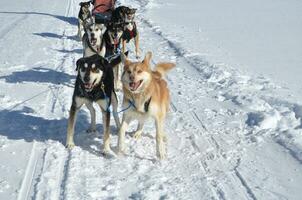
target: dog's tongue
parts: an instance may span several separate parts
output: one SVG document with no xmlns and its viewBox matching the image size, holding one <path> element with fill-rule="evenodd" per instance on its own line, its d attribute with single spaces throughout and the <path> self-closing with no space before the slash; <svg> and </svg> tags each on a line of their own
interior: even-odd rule
<svg viewBox="0 0 302 200">
<path fill-rule="evenodd" d="M 115 38 L 114 40 L 114 44 L 117 45 L 119 42 L 118 38 Z"/>
<path fill-rule="evenodd" d="M 132 82 L 129 84 L 132 91 L 133 89 L 133 91 L 136 90 L 138 88 L 141 82 L 142 81 L 137 81 L 139 82 Z"/>
<path fill-rule="evenodd" d="M 90 89 L 92 86 L 93 85 L 89 83 L 85 83 L 84 85 L 86 89 Z"/>
</svg>

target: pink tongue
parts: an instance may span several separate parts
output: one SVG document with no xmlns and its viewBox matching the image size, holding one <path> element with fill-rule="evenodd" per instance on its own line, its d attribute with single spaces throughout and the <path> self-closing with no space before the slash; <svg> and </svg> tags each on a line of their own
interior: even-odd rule
<svg viewBox="0 0 302 200">
<path fill-rule="evenodd" d="M 136 84 L 135 82 L 130 83 L 130 87 L 134 90 L 136 90 L 140 84 L 140 82 L 139 80 Z"/>
<path fill-rule="evenodd" d="M 118 42 L 119 42 L 117 38 L 114 39 L 114 44 L 118 44 Z"/>
</svg>

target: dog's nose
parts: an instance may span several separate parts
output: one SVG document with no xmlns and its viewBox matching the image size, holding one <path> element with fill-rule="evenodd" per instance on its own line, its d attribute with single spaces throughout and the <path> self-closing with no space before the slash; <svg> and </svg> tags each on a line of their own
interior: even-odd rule
<svg viewBox="0 0 302 200">
<path fill-rule="evenodd" d="M 134 81 L 134 76 L 133 75 L 129 75 L 131 76 L 129 77 L 131 81 Z"/>
<path fill-rule="evenodd" d="M 91 34 L 91 38 L 94 38 L 94 35 L 96 34 L 92 33 Z"/>
</svg>

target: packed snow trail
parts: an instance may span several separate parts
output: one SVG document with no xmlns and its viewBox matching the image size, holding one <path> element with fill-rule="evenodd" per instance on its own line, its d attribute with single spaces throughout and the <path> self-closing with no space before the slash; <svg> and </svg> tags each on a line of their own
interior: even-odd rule
<svg viewBox="0 0 302 200">
<path fill-rule="evenodd" d="M 43 1 L 36 2 L 28 0 L 24 4 L 20 3 L 18 11 L 12 2 L 2 6 L 6 10 L 0 13 L 4 25 L 0 30 L 0 43 L 2 47 L 11 46 L 9 50 L 1 48 L 0 87 L 0 154 L 1 158 L 0 199 L 186 199 L 298 199 L 301 195 L 299 186 L 302 182 L 301 151 L 297 134 L 301 134 L 301 107 L 296 103 L 282 101 L 274 94 L 276 86 L 263 78 L 253 78 L 239 74 L 234 70 L 221 68 L 210 64 L 174 41 L 168 33 L 164 33 L 149 19 L 145 18 L 144 14 L 153 2 L 143 1 L 119 1 L 123 4 L 138 7 L 137 21 L 141 37 L 141 50 L 145 53 L 150 50 L 154 54 L 153 64 L 160 61 L 173 61 L 177 63 L 175 70 L 168 74 L 167 78 L 172 97 L 171 110 L 166 121 L 165 129 L 168 135 L 168 160 L 158 163 L 155 154 L 155 129 L 152 121 L 146 124 L 142 138 L 138 140 L 132 139 L 131 134 L 135 127 L 134 123 L 126 138 L 127 156 L 117 158 L 106 158 L 101 155 L 102 131 L 100 112 L 97 113 L 98 135 L 88 134 L 84 131 L 89 127 L 89 113 L 84 108 L 80 111 L 76 125 L 75 141 L 76 147 L 70 151 L 65 148 L 66 127 L 75 78 L 75 61 L 82 56 L 82 44 L 76 37 L 77 30 L 76 19 L 79 1 L 69 0 L 64 2 L 57 0 L 49 5 Z M 114 151 L 117 144 L 116 126 L 112 123 L 112 147 Z M 119 100 L 123 96 L 119 93 Z"/>
</svg>

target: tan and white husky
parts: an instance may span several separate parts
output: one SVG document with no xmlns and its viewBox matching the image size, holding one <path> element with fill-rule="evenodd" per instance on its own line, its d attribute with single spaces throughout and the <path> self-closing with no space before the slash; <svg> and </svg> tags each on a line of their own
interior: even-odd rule
<svg viewBox="0 0 302 200">
<path fill-rule="evenodd" d="M 130 62 L 125 56 L 122 58 L 124 65 L 124 71 L 122 77 L 123 89 L 124 95 L 123 104 L 123 108 L 130 107 L 124 112 L 121 126 L 118 137 L 118 153 L 123 154 L 125 150 L 125 133 L 129 123 L 133 120 L 138 120 L 139 124 L 137 130 L 134 135 L 135 138 L 139 138 L 142 132 L 144 121 L 149 117 L 154 117 L 156 129 L 156 151 L 159 159 L 164 159 L 166 156 L 166 149 L 165 145 L 166 139 L 166 135 L 164 132 L 164 121 L 169 107 L 170 99 L 169 90 L 166 82 L 163 77 L 167 71 L 173 68 L 176 65 L 172 63 L 160 63 L 155 66 L 155 71 L 151 70 L 150 63 L 152 55 L 149 51 L 142 62 Z"/>
</svg>

